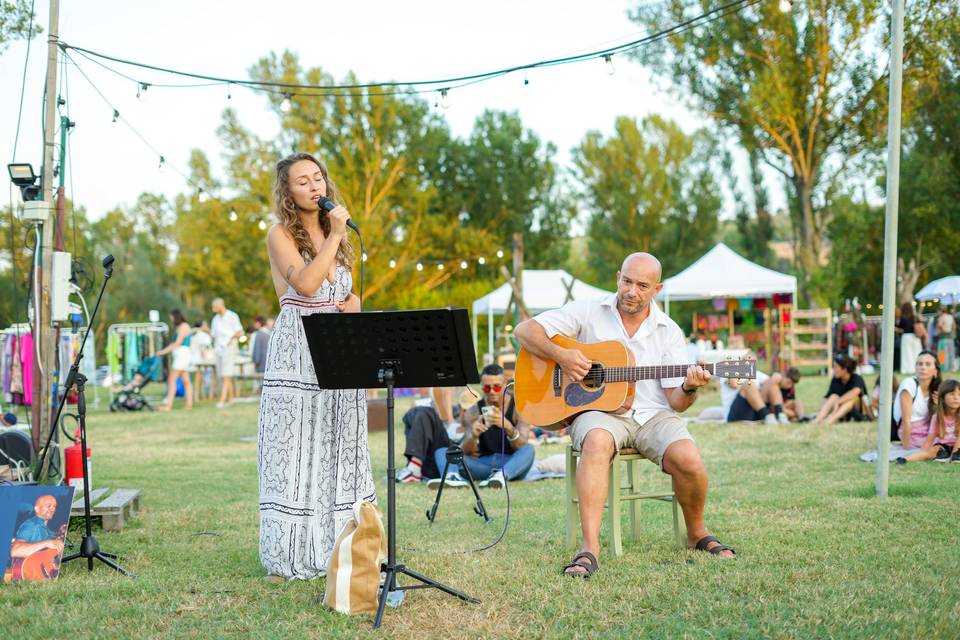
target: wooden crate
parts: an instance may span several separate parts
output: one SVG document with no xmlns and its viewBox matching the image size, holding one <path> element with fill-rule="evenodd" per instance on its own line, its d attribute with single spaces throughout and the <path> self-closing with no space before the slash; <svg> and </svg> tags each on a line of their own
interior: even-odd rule
<svg viewBox="0 0 960 640">
<path fill-rule="evenodd" d="M 117 489 L 112 491 L 108 488 L 97 488 L 90 492 L 91 516 L 101 518 L 103 529 L 107 531 L 119 531 L 123 529 L 128 519 L 137 515 L 140 509 L 141 490 L 137 489 Z M 71 517 L 82 517 L 84 513 L 84 499 L 81 492 L 74 500 L 71 509 Z"/>
</svg>

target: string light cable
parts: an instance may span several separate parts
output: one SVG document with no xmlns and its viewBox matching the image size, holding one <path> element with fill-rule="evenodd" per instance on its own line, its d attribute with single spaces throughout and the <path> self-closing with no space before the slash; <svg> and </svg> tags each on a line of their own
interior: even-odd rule
<svg viewBox="0 0 960 640">
<path fill-rule="evenodd" d="M 456 88 L 517 72 L 595 60 L 607 60 L 616 55 L 629 53 L 641 47 L 693 28 L 722 18 L 757 4 L 764 0 L 733 0 L 656 32 L 619 45 L 581 53 L 477 73 L 425 80 L 390 81 L 332 84 L 324 85 L 228 78 L 202 73 L 180 70 L 127 59 L 59 41 L 58 46 L 65 52 L 74 51 L 89 60 L 96 59 L 150 71 L 205 81 L 200 84 L 170 84 L 146 83 L 101 62 L 97 63 L 126 78 L 143 85 L 187 88 L 191 87 L 217 85 L 240 86 L 250 89 L 276 93 L 309 96 L 340 95 L 352 91 L 391 88 L 396 90 L 391 92 L 369 93 L 367 95 L 387 95 L 437 92 L 444 93 Z"/>
</svg>

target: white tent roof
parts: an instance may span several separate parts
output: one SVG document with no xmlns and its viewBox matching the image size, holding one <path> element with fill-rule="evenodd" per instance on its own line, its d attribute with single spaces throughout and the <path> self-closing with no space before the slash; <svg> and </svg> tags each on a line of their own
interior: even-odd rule
<svg viewBox="0 0 960 640">
<path fill-rule="evenodd" d="M 759 265 L 746 259 L 721 242 L 683 271 L 665 280 L 663 288 L 656 298 L 672 301 L 693 300 L 728 297 L 761 297 L 781 293 L 792 293 L 796 297 L 797 283 L 796 278 Z"/>
<path fill-rule="evenodd" d="M 922 288 L 914 297 L 919 300 L 932 300 L 936 299 L 945 304 L 957 304 L 960 300 L 960 276 L 949 276 L 932 281 Z"/>
<path fill-rule="evenodd" d="M 567 301 L 567 287 L 573 280 L 572 294 L 574 300 L 601 298 L 612 293 L 580 281 L 564 270 L 533 270 L 525 269 L 522 274 L 524 303 L 531 314 L 560 307 Z M 498 288 L 473 302 L 472 308 L 474 315 L 489 313 L 500 314 L 505 313 L 513 290 L 507 282 Z"/>
</svg>

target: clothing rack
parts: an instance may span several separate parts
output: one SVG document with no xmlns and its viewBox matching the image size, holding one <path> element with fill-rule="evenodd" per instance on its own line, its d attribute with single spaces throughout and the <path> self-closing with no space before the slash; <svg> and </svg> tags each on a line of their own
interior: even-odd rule
<svg viewBox="0 0 960 640">
<path fill-rule="evenodd" d="M 137 367 L 144 358 L 152 356 L 166 344 L 169 331 L 167 324 L 158 322 L 148 322 L 144 323 L 125 323 L 115 324 L 108 327 L 106 348 L 107 360 L 111 376 L 115 379 L 130 379 Z"/>
</svg>

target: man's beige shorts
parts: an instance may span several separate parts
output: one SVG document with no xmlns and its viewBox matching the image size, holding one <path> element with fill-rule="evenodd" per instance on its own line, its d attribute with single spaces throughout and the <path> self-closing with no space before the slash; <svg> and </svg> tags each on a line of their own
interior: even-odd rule
<svg viewBox="0 0 960 640">
<path fill-rule="evenodd" d="M 675 413 L 670 411 L 662 411 L 657 413 L 642 426 L 635 421 L 632 416 L 623 416 L 596 411 L 589 411 L 578 416 L 571 425 L 570 433 L 574 450 L 579 451 L 588 433 L 594 429 L 603 429 L 613 436 L 617 450 L 626 447 L 637 449 L 640 454 L 662 468 L 663 455 L 672 443 L 682 440 L 694 440 L 686 428 L 686 421 Z"/>
</svg>

